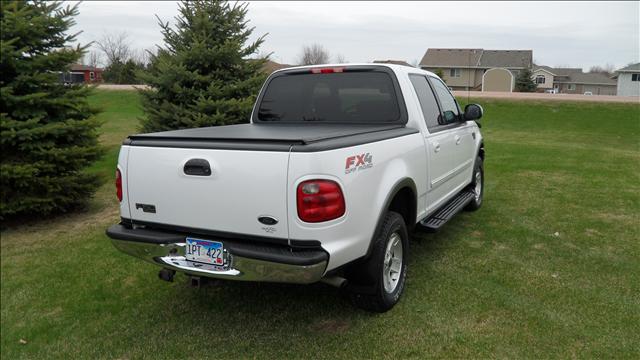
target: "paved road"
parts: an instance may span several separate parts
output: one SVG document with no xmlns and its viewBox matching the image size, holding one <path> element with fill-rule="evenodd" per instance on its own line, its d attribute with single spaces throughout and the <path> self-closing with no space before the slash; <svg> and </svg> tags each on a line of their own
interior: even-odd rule
<svg viewBox="0 0 640 360">
<path fill-rule="evenodd" d="M 562 101 L 580 101 L 603 102 L 640 103 L 640 97 L 615 96 L 603 95 L 595 95 L 565 94 L 530 93 L 524 93 L 514 92 L 510 93 L 504 92 L 458 91 L 454 91 L 454 96 L 463 98 L 468 96 L 472 98 L 490 98 L 505 99 L 528 100 L 539 100 Z"/>
</svg>

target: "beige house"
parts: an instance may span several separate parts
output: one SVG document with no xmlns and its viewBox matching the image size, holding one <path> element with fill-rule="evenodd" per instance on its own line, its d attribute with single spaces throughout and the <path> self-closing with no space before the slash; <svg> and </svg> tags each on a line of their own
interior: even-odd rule
<svg viewBox="0 0 640 360">
<path fill-rule="evenodd" d="M 579 94 L 604 95 L 616 95 L 616 81 L 605 74 L 599 73 L 584 73 L 581 68 L 553 68 L 546 66 L 536 66 L 533 71 L 532 78 L 536 84 L 538 92 L 548 92 L 552 91 L 556 93 Z"/>
<path fill-rule="evenodd" d="M 429 48 L 420 62 L 420 68 L 434 72 L 441 72 L 443 80 L 454 90 L 502 91 L 507 92 L 513 91 L 516 77 L 521 70 L 532 67 L 532 50 L 495 50 L 473 49 L 449 49 Z"/>
</svg>

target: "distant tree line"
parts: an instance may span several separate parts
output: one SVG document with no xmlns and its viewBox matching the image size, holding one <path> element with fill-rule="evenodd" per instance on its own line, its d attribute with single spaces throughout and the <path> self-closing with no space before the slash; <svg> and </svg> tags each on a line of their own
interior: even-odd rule
<svg viewBox="0 0 640 360">
<path fill-rule="evenodd" d="M 333 57 L 334 61 L 330 61 L 332 57 L 330 53 L 325 47 L 320 44 L 315 44 L 307 45 L 303 46 L 302 50 L 298 57 L 297 64 L 300 65 L 311 65 L 324 64 L 333 62 L 338 63 L 346 63 L 347 59 L 341 54 L 337 54 Z"/>
<path fill-rule="evenodd" d="M 126 32 L 122 32 L 117 34 L 106 34 L 99 40 L 95 42 L 98 48 L 104 56 L 106 61 L 106 65 L 103 72 L 103 78 L 105 82 L 116 84 L 141 84 L 142 80 L 139 74 L 148 68 L 151 51 L 146 49 L 135 51 L 131 46 Z M 91 57 L 96 57 L 95 53 L 91 53 Z"/>
</svg>

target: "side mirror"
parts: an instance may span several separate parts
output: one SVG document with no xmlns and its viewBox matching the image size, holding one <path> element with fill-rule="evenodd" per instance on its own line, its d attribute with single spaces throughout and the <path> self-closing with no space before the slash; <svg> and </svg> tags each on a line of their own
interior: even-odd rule
<svg viewBox="0 0 640 360">
<path fill-rule="evenodd" d="M 483 109 L 480 105 L 476 104 L 469 104 L 465 106 L 463 118 L 467 121 L 473 120 L 477 120 L 480 119 L 483 115 Z"/>
</svg>

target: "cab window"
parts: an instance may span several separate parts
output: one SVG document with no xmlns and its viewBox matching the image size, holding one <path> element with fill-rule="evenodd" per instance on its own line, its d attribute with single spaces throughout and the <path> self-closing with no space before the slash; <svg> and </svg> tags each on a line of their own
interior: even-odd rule
<svg viewBox="0 0 640 360">
<path fill-rule="evenodd" d="M 460 113 L 455 99 L 450 92 L 446 85 L 439 80 L 440 79 L 432 78 L 430 79 L 436 94 L 440 102 L 441 109 L 442 113 L 442 118 L 440 122 L 443 126 L 449 124 L 459 121 L 460 117 Z"/>
</svg>

